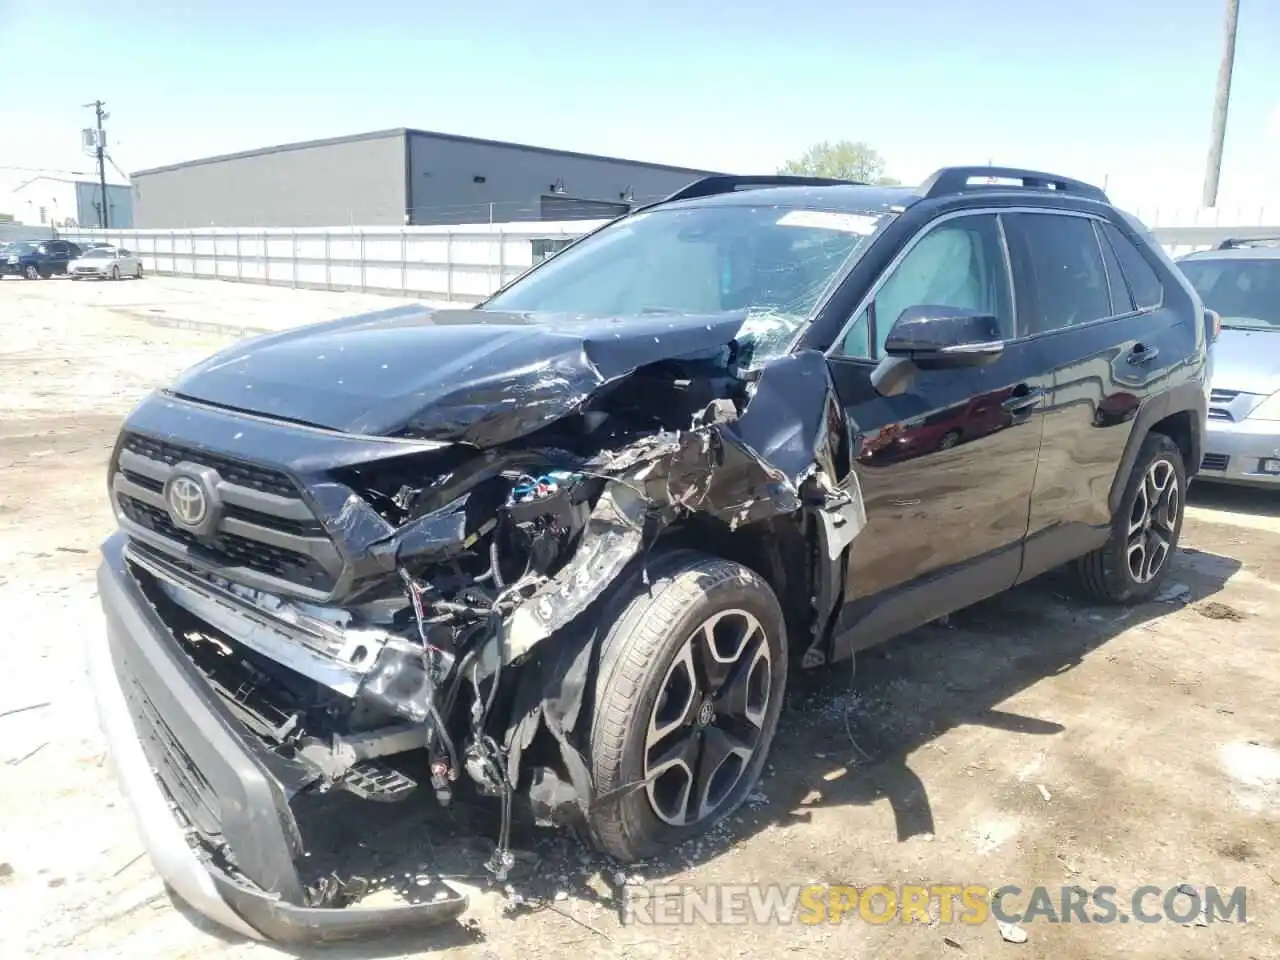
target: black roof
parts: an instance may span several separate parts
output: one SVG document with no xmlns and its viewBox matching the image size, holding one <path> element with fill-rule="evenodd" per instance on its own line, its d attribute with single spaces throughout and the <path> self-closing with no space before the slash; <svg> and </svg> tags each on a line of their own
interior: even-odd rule
<svg viewBox="0 0 1280 960">
<path fill-rule="evenodd" d="M 747 205 L 805 207 L 842 212 L 874 212 L 907 205 L 920 199 L 919 193 L 912 187 L 857 185 L 850 184 L 826 186 L 781 186 L 735 191 L 672 202 L 670 206 L 710 206 Z"/>
<path fill-rule="evenodd" d="M 815 208 L 848 212 L 883 212 L 901 210 L 916 203 L 968 196 L 997 197 L 1022 201 L 1033 195 L 1037 201 L 1111 204 L 1105 193 L 1095 186 L 1063 176 L 1018 168 L 987 166 L 958 166 L 941 168 L 916 187 L 874 185 L 850 181 L 780 175 L 714 175 L 693 183 L 653 206 L 766 205 Z"/>
</svg>

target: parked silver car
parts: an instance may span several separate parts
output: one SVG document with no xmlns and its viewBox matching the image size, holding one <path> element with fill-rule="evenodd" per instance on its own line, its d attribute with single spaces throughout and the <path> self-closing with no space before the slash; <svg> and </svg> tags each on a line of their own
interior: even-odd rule
<svg viewBox="0 0 1280 960">
<path fill-rule="evenodd" d="M 109 279 L 118 280 L 123 277 L 142 278 L 142 264 L 137 254 L 125 249 L 109 246 L 97 246 L 86 250 L 77 258 L 71 261 L 67 271 L 73 280 L 88 278 Z"/>
<path fill-rule="evenodd" d="M 1280 238 L 1224 241 L 1217 249 L 1190 254 L 1177 263 L 1209 308 L 1221 316 L 1222 331 L 1213 348 L 1213 368 L 1205 450 L 1198 479 L 1261 486 L 1280 486 Z"/>
</svg>

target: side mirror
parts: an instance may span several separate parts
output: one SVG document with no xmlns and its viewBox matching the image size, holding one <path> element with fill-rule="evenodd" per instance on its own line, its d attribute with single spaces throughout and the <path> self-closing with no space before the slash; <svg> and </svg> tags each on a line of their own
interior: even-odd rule
<svg viewBox="0 0 1280 960">
<path fill-rule="evenodd" d="M 1213 310 L 1206 308 L 1204 312 L 1207 340 L 1211 344 L 1218 339 L 1221 329 L 1221 318 L 1220 314 Z"/>
<path fill-rule="evenodd" d="M 902 312 L 885 342 L 884 351 L 887 357 L 911 360 L 919 369 L 934 370 L 978 366 L 992 362 L 1002 354 L 1004 345 L 997 318 L 992 314 L 945 306 L 920 305 L 910 307 Z"/>
<path fill-rule="evenodd" d="M 899 395 L 908 388 L 918 370 L 941 370 L 974 367 L 994 362 L 1002 353 L 1004 345 L 997 318 L 991 314 L 959 308 L 931 305 L 918 305 L 903 310 L 884 344 L 885 357 L 871 373 L 871 384 L 881 396 Z"/>
</svg>

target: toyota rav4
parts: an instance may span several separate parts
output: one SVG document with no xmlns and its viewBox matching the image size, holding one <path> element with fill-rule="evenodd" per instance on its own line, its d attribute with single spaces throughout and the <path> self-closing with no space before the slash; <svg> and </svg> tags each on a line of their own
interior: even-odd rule
<svg viewBox="0 0 1280 960">
<path fill-rule="evenodd" d="M 688 837 L 732 812 L 754 787 L 778 725 L 789 671 L 831 663 L 1068 562 L 1095 600 L 1134 604 L 1153 597 L 1176 551 L 1188 477 L 1200 465 L 1211 314 L 1146 230 L 1094 187 L 1053 174 L 987 167 L 941 169 L 917 189 L 787 177 L 711 177 L 596 229 L 469 310 L 402 307 L 264 336 L 232 346 L 143 400 L 127 419 L 110 462 L 109 490 L 120 528 L 105 543 L 99 581 L 108 630 L 88 651 L 104 731 L 154 864 L 179 895 L 216 921 L 253 937 L 316 940 L 457 916 L 467 901 L 447 886 L 388 907 L 361 905 L 368 885 L 320 869 L 298 807 L 338 792 L 378 801 L 448 803 L 461 786 L 493 799 L 496 876 L 509 870 L 512 805 L 526 803 L 538 823 L 574 825 L 601 851 L 628 862 Z M 343 832 L 372 835 L 381 821 L 371 814 Z"/>
</svg>

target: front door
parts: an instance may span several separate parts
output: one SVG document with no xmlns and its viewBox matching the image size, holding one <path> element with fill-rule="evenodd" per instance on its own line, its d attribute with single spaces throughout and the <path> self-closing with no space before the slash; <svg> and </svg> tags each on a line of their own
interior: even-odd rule
<svg viewBox="0 0 1280 960">
<path fill-rule="evenodd" d="M 937 221 L 912 240 L 880 281 L 832 352 L 831 369 L 849 423 L 856 460 L 855 469 L 865 501 L 867 524 L 850 548 L 844 607 L 836 628 L 836 658 L 1011 587 L 1018 578 L 1041 439 L 1044 395 L 1051 385 L 1035 342 L 1018 339 L 1011 276 L 1001 227 L 995 214 L 966 214 Z M 988 365 L 959 370 L 921 371 L 903 394 L 882 398 L 868 380 L 894 319 L 915 304 L 961 307 L 995 314 L 1007 341 L 1003 355 Z"/>
</svg>

